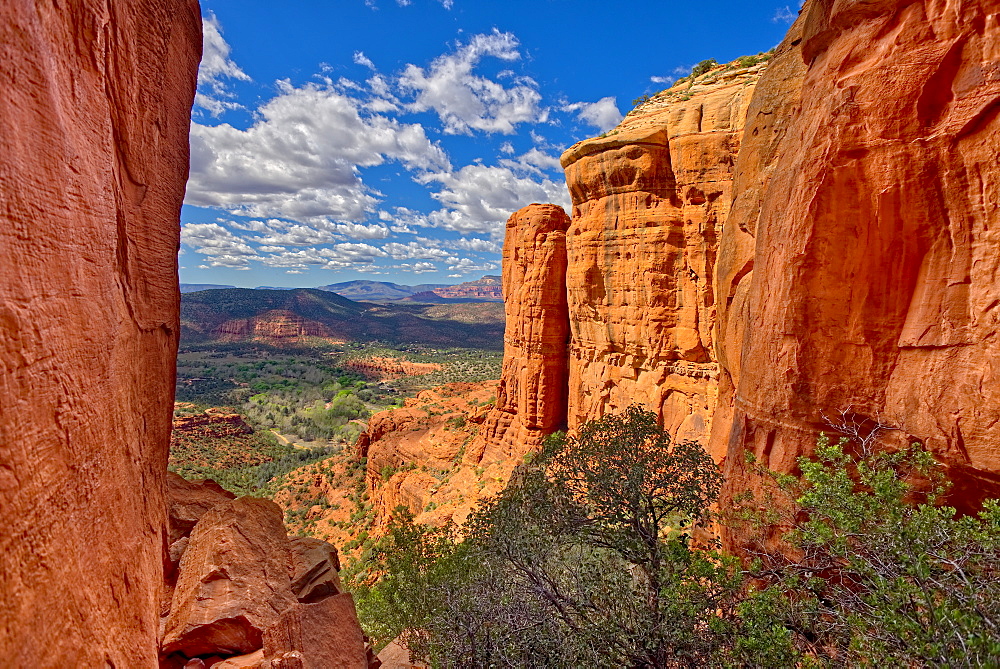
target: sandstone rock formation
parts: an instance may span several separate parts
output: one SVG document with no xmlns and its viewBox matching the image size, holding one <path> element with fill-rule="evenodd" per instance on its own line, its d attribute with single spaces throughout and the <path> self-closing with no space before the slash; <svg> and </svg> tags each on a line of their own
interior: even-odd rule
<svg viewBox="0 0 1000 669">
<path fill-rule="evenodd" d="M 168 478 L 170 509 L 171 560 L 176 564 L 174 577 L 168 569 L 166 591 L 170 596 L 163 613 L 161 667 L 224 666 L 263 669 L 322 669 L 336 667 L 364 669 L 377 666 L 363 636 L 350 594 L 344 593 L 338 576 L 339 558 L 335 547 L 315 538 L 287 538 L 280 508 L 271 501 L 247 497 L 235 499 L 211 481 L 187 481 L 172 473 Z"/>
<path fill-rule="evenodd" d="M 719 263 L 720 305 L 718 345 L 723 368 L 720 414 L 713 427 L 712 452 L 725 457 L 729 497 L 752 485 L 743 465 L 743 451 L 753 451 L 764 464 L 783 472 L 795 471 L 795 457 L 811 451 L 817 431 L 830 428 L 823 416 L 854 424 L 864 433 L 880 422 L 900 429 L 884 435 L 889 444 L 921 440 L 947 464 L 957 485 L 953 501 L 967 509 L 984 495 L 1000 495 L 1000 349 L 998 343 L 1000 273 L 997 147 L 1000 143 L 1000 1 L 970 0 L 952 4 L 921 2 L 837 3 L 821 0 L 808 4 L 756 89 L 738 163 L 733 212 L 724 232 Z"/>
<path fill-rule="evenodd" d="M 178 326 L 177 256 L 180 212 L 188 170 L 188 128 L 201 46 L 200 12 L 195 0 L 135 0 L 128 3 L 78 0 L 56 3 L 10 0 L 0 4 L 0 271 L 0 542 L 0 657 L 5 665 L 155 667 L 166 526 L 164 483 L 170 426 Z"/>
<path fill-rule="evenodd" d="M 310 338 L 320 338 L 344 341 L 343 335 L 334 332 L 323 324 L 306 318 L 287 310 L 272 310 L 253 317 L 226 321 L 215 329 L 214 334 L 219 341 L 241 341 L 248 340 L 261 341 L 279 345 L 302 342 Z"/>
<path fill-rule="evenodd" d="M 485 421 L 495 398 L 496 385 L 494 381 L 476 384 L 454 383 L 432 390 L 421 391 L 416 398 L 407 399 L 403 408 L 377 413 L 369 421 L 368 429 L 359 438 L 357 445 L 358 457 L 366 458 L 366 485 L 374 513 L 372 532 L 376 536 L 383 531 L 399 506 L 403 506 L 420 522 L 439 524 L 452 520 L 461 523 L 481 499 L 498 492 L 504 487 L 516 462 L 512 457 L 485 461 L 481 450 L 477 455 L 471 446 L 483 431 Z"/>
<path fill-rule="evenodd" d="M 573 202 L 573 221 L 567 233 L 568 270 L 567 283 L 572 339 L 570 348 L 568 422 L 570 428 L 638 402 L 657 412 L 667 430 L 680 438 L 705 439 L 715 406 L 717 367 L 712 346 L 716 307 L 713 285 L 718 240 L 729 210 L 733 166 L 748 105 L 762 64 L 749 69 L 722 70 L 689 85 L 683 84 L 662 93 L 631 112 L 621 124 L 604 136 L 575 144 L 561 157 Z"/>
<path fill-rule="evenodd" d="M 374 356 L 370 357 L 350 359 L 340 363 L 342 367 L 357 372 L 370 379 L 376 379 L 382 381 L 392 380 L 407 376 L 421 375 L 441 370 L 442 365 L 434 363 L 418 363 L 389 357 Z"/>
<path fill-rule="evenodd" d="M 375 531 L 383 529 L 397 506 L 405 506 L 419 520 L 438 523 L 448 519 L 461 522 L 481 499 L 503 487 L 523 456 L 539 447 L 543 438 L 566 424 L 569 324 L 566 291 L 566 230 L 571 220 L 560 206 L 534 203 L 514 213 L 507 222 L 503 259 L 503 286 L 506 316 L 504 360 L 500 384 L 487 384 L 496 401 L 488 411 L 479 407 L 483 388 L 458 383 L 435 391 L 423 391 L 403 408 L 375 415 L 357 443 L 359 457 L 367 457 L 368 490 L 376 510 Z"/>
<path fill-rule="evenodd" d="M 560 206 L 548 204 L 532 204 L 514 213 L 507 222 L 503 253 L 503 284 L 506 318 L 503 365 L 495 406 L 487 415 L 481 432 L 470 447 L 473 459 L 501 460 L 520 457 L 538 448 L 543 438 L 566 425 L 568 370 L 567 357 L 570 327 L 566 287 L 566 231 L 570 223 L 569 217 Z"/>
</svg>

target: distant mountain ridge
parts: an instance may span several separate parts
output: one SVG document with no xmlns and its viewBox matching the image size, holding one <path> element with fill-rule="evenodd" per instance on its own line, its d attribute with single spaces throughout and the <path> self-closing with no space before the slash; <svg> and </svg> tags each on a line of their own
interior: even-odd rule
<svg viewBox="0 0 1000 669">
<path fill-rule="evenodd" d="M 389 282 L 366 280 L 357 280 L 335 283 L 316 287 L 315 290 L 331 292 L 354 301 L 402 301 L 422 303 L 441 304 L 452 302 L 499 302 L 503 301 L 500 276 L 488 275 L 476 280 L 453 285 L 447 284 L 426 284 L 408 285 Z M 235 286 L 212 284 L 187 284 L 181 283 L 181 293 L 188 293 L 206 290 L 231 289 Z M 257 286 L 251 290 L 289 291 L 294 288 L 270 286 Z"/>
<path fill-rule="evenodd" d="M 214 284 L 182 283 L 180 283 L 180 291 L 182 294 L 187 293 L 196 292 L 204 290 L 227 289 L 235 288 L 235 286 L 228 285 Z"/>
<path fill-rule="evenodd" d="M 317 289 L 332 292 L 347 298 L 355 300 L 400 300 L 421 292 L 427 292 L 446 287 L 446 284 L 423 284 L 412 286 L 393 283 L 367 280 L 355 280 L 316 287 Z"/>
</svg>

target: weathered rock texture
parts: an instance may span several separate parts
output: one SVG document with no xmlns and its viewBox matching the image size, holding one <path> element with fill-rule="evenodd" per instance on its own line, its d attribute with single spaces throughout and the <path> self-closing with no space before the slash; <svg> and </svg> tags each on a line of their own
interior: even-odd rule
<svg viewBox="0 0 1000 669">
<path fill-rule="evenodd" d="M 338 341 L 344 340 L 336 333 L 322 323 L 305 318 L 288 310 L 273 310 L 250 318 L 229 320 L 220 325 L 214 332 L 219 341 L 239 341 L 250 340 L 267 342 L 278 345 L 302 342 L 312 338 L 320 338 Z"/>
<path fill-rule="evenodd" d="M 375 510 L 374 532 L 384 529 L 397 506 L 404 506 L 422 522 L 462 521 L 480 500 L 502 488 L 523 456 L 539 447 L 544 437 L 566 424 L 569 325 L 566 286 L 566 231 L 571 219 L 560 206 L 534 203 L 514 213 L 507 222 L 503 256 L 503 288 L 506 318 L 503 375 L 498 384 L 456 384 L 433 391 L 423 391 L 403 408 L 375 415 L 357 443 L 359 457 L 367 457 L 367 485 Z M 489 394 L 496 400 L 488 410 L 482 407 Z"/>
<path fill-rule="evenodd" d="M 714 269 L 719 235 L 728 214 L 733 169 L 746 112 L 762 64 L 752 68 L 714 73 L 689 87 L 686 83 L 660 94 L 628 115 L 618 127 L 601 137 L 576 144 L 561 157 L 573 203 L 573 221 L 567 233 L 568 268 L 567 285 L 572 337 L 569 360 L 568 424 L 570 428 L 638 402 L 657 412 L 668 431 L 683 438 L 705 439 L 715 406 L 717 367 L 713 350 L 713 328 L 716 316 Z"/>
<path fill-rule="evenodd" d="M 340 363 L 342 367 L 357 372 L 370 379 L 376 379 L 382 381 L 392 380 L 408 376 L 414 376 L 426 374 L 441 370 L 442 366 L 436 363 L 422 363 L 389 357 L 371 356 L 372 357 L 350 359 Z"/>
<path fill-rule="evenodd" d="M 39 666 L 155 667 L 165 539 L 164 479 L 169 438 L 178 325 L 177 252 L 180 208 L 187 176 L 189 117 L 201 48 L 200 12 L 194 0 L 137 0 L 129 2 L 7 0 L 0 5 L 0 389 L 0 655 L 5 663 Z"/>
<path fill-rule="evenodd" d="M 568 369 L 567 359 L 570 327 L 566 291 L 566 231 L 571 221 L 561 206 L 549 204 L 532 204 L 514 213 L 507 222 L 502 264 L 506 322 L 503 365 L 494 408 L 487 414 L 483 428 L 471 446 L 472 456 L 492 460 L 520 457 L 538 448 L 543 438 L 566 424 Z"/>
<path fill-rule="evenodd" d="M 162 668 L 209 666 L 224 659 L 224 666 L 264 669 L 324 669 L 328 667 L 367 669 L 370 657 L 350 595 L 344 593 L 338 576 L 339 558 L 335 547 L 315 538 L 287 538 L 280 508 L 271 501 L 247 497 L 235 499 L 212 481 L 187 481 L 173 473 L 168 475 L 170 554 L 173 570 L 167 570 L 166 591 L 169 596 L 163 611 Z"/>
<path fill-rule="evenodd" d="M 1000 299 L 1000 197 L 997 156 L 1000 134 L 1000 3 L 996 1 L 841 3 L 824 0 L 808 4 L 756 89 L 737 167 L 734 207 L 724 234 L 719 265 L 719 347 L 723 370 L 720 416 L 715 421 L 711 449 L 725 455 L 729 495 L 749 486 L 742 452 L 752 451 L 774 470 L 794 471 L 796 456 L 810 452 L 826 415 L 838 418 L 841 410 L 867 430 L 876 420 L 901 428 L 885 437 L 898 443 L 919 438 L 947 463 L 957 484 L 954 502 L 972 506 L 980 496 L 1000 494 Z"/>
<path fill-rule="evenodd" d="M 403 408 L 377 413 L 370 419 L 368 429 L 358 439 L 358 457 L 366 457 L 366 485 L 374 511 L 372 534 L 379 535 L 387 526 L 397 507 L 404 506 L 420 523 L 439 524 L 452 520 L 461 523 L 481 499 L 497 493 L 505 486 L 516 462 L 514 458 L 502 457 L 491 460 L 484 458 L 482 449 L 475 451 L 473 447 L 482 431 L 495 396 L 496 385 L 495 381 L 476 384 L 454 383 L 432 390 L 421 391 L 415 398 L 407 399 Z"/>
</svg>

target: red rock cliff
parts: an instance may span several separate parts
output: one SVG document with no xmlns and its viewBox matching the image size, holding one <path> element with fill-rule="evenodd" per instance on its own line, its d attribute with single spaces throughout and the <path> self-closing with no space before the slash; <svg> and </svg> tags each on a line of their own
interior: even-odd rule
<svg viewBox="0 0 1000 669">
<path fill-rule="evenodd" d="M 717 242 L 729 210 L 732 171 L 748 104 L 762 64 L 748 69 L 722 69 L 691 84 L 681 84 L 634 110 L 619 126 L 603 136 L 574 145 L 561 157 L 573 202 L 573 222 L 567 233 L 568 297 L 572 335 L 570 351 L 568 421 L 570 427 L 621 410 L 637 400 L 658 413 L 668 431 L 685 438 L 706 438 L 715 404 L 717 368 L 712 341 L 716 307 L 713 287 Z"/>
<path fill-rule="evenodd" d="M 0 282 L 0 504 L 0 655 L 5 663 L 28 663 L 34 666 L 155 666 L 165 537 L 164 482 L 171 417 L 178 324 L 177 254 L 180 210 L 188 168 L 188 127 L 201 46 L 200 11 L 194 0 L 136 0 L 129 2 L 6 0 L 0 7 Z"/>
<path fill-rule="evenodd" d="M 566 286 L 566 232 L 571 220 L 560 206 L 549 204 L 532 204 L 514 213 L 507 222 L 503 253 L 503 288 L 506 318 L 503 365 L 495 407 L 488 413 L 480 435 L 471 447 L 472 452 L 492 460 L 520 457 L 537 448 L 544 437 L 566 424 L 568 377 L 567 352 L 570 328 Z"/>
<path fill-rule="evenodd" d="M 958 485 L 954 500 L 961 505 L 1000 491 L 1000 220 L 997 151 L 1000 141 L 1000 7 L 998 1 L 837 3 L 823 0 L 808 4 L 756 88 L 738 161 L 733 210 L 723 235 L 719 261 L 719 312 L 717 343 L 722 369 L 720 408 L 713 428 L 712 451 L 725 460 L 729 496 L 753 485 L 743 465 L 745 450 L 755 453 L 765 465 L 783 472 L 794 471 L 796 457 L 811 451 L 827 415 L 840 420 L 840 411 L 865 431 L 878 421 L 901 429 L 885 436 L 897 445 L 919 438 L 948 464 Z"/>
</svg>

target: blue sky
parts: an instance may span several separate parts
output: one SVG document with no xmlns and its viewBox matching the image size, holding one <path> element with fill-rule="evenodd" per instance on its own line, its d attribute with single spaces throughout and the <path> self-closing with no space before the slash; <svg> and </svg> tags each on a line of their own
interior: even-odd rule
<svg viewBox="0 0 1000 669">
<path fill-rule="evenodd" d="M 513 211 L 534 201 L 570 205 L 558 157 L 570 144 L 612 128 L 640 95 L 656 92 L 706 57 L 724 62 L 776 46 L 796 13 L 797 5 L 718 1 L 710 4 L 636 1 L 621 5 L 587 0 L 311 0 L 307 1 L 203 0 L 205 48 L 193 117 L 191 174 L 182 218 L 181 281 L 187 283 L 215 283 L 242 286 L 314 286 L 355 279 L 416 283 L 457 283 L 499 273 L 503 223 Z"/>
</svg>

